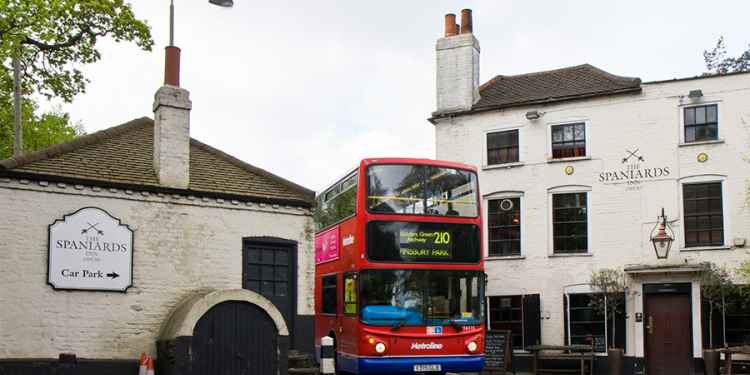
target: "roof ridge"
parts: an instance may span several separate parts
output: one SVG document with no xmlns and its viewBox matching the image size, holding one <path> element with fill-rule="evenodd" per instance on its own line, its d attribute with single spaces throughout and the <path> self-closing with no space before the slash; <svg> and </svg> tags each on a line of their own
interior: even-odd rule
<svg viewBox="0 0 750 375">
<path fill-rule="evenodd" d="M 629 81 L 629 83 L 640 84 L 642 80 L 638 77 L 621 76 L 610 73 L 606 71 L 595 66 L 591 65 L 587 63 L 586 65 L 601 74 L 606 78 L 614 82 Z"/>
<path fill-rule="evenodd" d="M 84 135 L 63 143 L 55 144 L 43 149 L 11 157 L 0 161 L 0 170 L 10 170 L 40 160 L 52 158 L 78 149 L 127 132 L 136 128 L 147 125 L 154 120 L 145 116 L 124 123 L 89 134 Z"/>
<path fill-rule="evenodd" d="M 249 172 L 257 174 L 270 179 L 294 191 L 303 195 L 310 195 L 314 197 L 315 193 L 314 191 L 304 187 L 270 172 L 250 164 L 227 153 L 191 137 L 190 140 L 191 144 L 227 161 Z"/>
</svg>

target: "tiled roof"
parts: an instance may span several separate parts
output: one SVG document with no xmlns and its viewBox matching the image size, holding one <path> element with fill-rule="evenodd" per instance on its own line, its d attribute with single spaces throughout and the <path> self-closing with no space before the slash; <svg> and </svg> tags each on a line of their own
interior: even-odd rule
<svg viewBox="0 0 750 375">
<path fill-rule="evenodd" d="M 145 117 L 38 151 L 0 161 L 0 174 L 25 174 L 79 181 L 149 188 L 160 188 L 153 164 L 153 120 Z M 314 202 L 314 192 L 261 169 L 248 164 L 225 153 L 191 138 L 190 143 L 190 182 L 187 190 L 192 194 L 224 195 L 243 199 L 308 206 Z"/>
<path fill-rule="evenodd" d="M 639 91 L 641 82 L 639 78 L 622 77 L 611 74 L 588 64 L 553 70 L 512 76 L 499 75 L 480 86 L 480 100 L 474 104 L 471 111 L 491 109 L 533 104 L 537 104 L 629 92 Z"/>
</svg>

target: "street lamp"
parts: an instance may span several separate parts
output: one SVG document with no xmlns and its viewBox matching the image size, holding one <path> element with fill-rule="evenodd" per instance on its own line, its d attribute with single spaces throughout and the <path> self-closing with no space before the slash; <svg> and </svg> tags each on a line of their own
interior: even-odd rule
<svg viewBox="0 0 750 375">
<path fill-rule="evenodd" d="M 210 3 L 216 5 L 224 7 L 232 7 L 234 4 L 232 0 L 209 0 Z"/>
<path fill-rule="evenodd" d="M 651 241 L 654 247 L 657 259 L 667 259 L 674 238 L 672 230 L 668 227 L 667 219 L 665 215 L 664 208 L 662 208 L 661 214 L 657 219 L 657 223 L 651 234 Z"/>
<path fill-rule="evenodd" d="M 170 0 L 170 46 L 174 46 L 174 0 Z M 224 7 L 232 7 L 234 4 L 233 0 L 209 0 L 209 3 L 219 6 Z"/>
</svg>

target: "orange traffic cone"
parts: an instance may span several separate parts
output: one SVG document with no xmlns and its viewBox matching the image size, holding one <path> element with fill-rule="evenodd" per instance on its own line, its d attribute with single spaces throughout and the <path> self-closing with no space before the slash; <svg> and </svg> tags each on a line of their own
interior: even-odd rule
<svg viewBox="0 0 750 375">
<path fill-rule="evenodd" d="M 139 368 L 138 375 L 146 375 L 147 370 L 147 366 L 148 360 L 147 362 L 148 356 L 143 352 L 142 352 L 140 357 L 139 364 Z"/>
<path fill-rule="evenodd" d="M 154 364 L 154 360 L 149 355 L 148 359 L 147 370 L 146 375 L 155 375 Z"/>
</svg>

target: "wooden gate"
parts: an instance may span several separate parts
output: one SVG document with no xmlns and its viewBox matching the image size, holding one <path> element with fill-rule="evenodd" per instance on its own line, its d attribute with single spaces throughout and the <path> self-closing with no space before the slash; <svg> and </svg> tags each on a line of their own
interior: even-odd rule
<svg viewBox="0 0 750 375">
<path fill-rule="evenodd" d="M 261 308 L 246 302 L 228 301 L 217 304 L 199 319 L 194 329 L 192 343 L 192 375 L 276 375 L 278 368 L 277 350 L 278 346 L 278 332 L 274 322 Z"/>
</svg>

